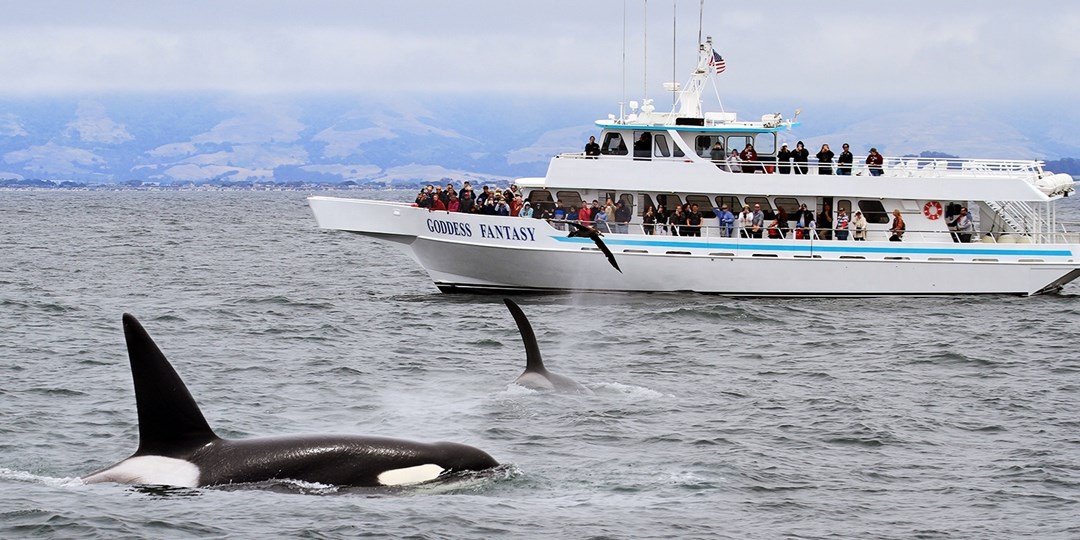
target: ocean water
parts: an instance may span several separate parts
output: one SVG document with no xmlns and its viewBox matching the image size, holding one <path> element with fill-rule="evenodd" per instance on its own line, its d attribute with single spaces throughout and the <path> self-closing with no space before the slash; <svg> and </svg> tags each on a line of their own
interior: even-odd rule
<svg viewBox="0 0 1080 540">
<path fill-rule="evenodd" d="M 549 368 L 594 389 L 594 396 L 543 395 L 509 385 L 524 367 L 524 346 L 500 297 L 442 295 L 406 256 L 373 239 L 317 229 L 301 192 L 44 192 L 0 192 L 0 537 L 116 538 L 249 537 L 542 538 L 1080 538 L 1080 286 L 1072 284 L 1059 294 L 1028 298 L 741 299 L 687 295 L 562 295 L 516 298 L 532 322 Z M 291 484 L 275 489 L 173 489 L 78 483 L 75 478 L 127 457 L 137 445 L 136 412 L 121 324 L 124 311 L 138 317 L 187 383 L 214 430 L 229 438 L 302 433 L 372 434 L 425 441 L 450 440 L 480 447 L 506 465 L 500 474 L 453 486 L 383 492 L 338 490 L 327 486 Z M 378 192 L 366 196 L 406 199 L 410 194 Z M 1061 212 L 1080 215 L 1073 200 Z"/>
</svg>

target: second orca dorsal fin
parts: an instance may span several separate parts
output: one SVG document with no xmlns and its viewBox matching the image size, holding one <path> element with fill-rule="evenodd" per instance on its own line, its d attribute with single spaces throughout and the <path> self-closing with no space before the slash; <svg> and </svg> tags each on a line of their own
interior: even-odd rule
<svg viewBox="0 0 1080 540">
<path fill-rule="evenodd" d="M 135 390 L 139 424 L 139 446 L 134 455 L 157 455 L 166 456 L 183 455 L 218 438 L 212 430 L 184 383 L 152 339 L 134 316 L 125 313 L 122 318 Z"/>
<path fill-rule="evenodd" d="M 505 303 L 509 309 L 517 325 L 526 349 L 527 359 L 525 372 L 547 373 L 547 371 L 544 366 L 538 344 L 533 330 L 530 323 L 525 315 L 518 305 L 512 300 L 508 298 L 504 298 Z"/>
</svg>

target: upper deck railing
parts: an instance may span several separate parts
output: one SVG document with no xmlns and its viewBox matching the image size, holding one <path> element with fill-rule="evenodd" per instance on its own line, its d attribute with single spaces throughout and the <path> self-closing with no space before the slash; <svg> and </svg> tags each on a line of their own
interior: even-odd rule
<svg viewBox="0 0 1080 540">
<path fill-rule="evenodd" d="M 943 177 L 974 177 L 999 176 L 1025 179 L 1033 182 L 1047 173 L 1043 168 L 1045 162 L 1036 160 L 975 159 L 908 157 L 883 157 L 882 175 L 896 177 Z M 734 172 L 749 172 L 769 174 L 781 174 L 786 169 L 788 174 L 837 174 L 841 166 L 834 161 L 823 163 L 813 158 L 801 163 L 778 161 L 775 155 L 759 155 L 756 161 L 735 160 L 731 158 L 720 160 L 711 160 L 708 155 L 683 156 L 637 155 L 632 151 L 625 154 L 603 154 L 599 156 L 587 156 L 582 152 L 559 153 L 556 157 L 563 159 L 610 159 L 646 161 L 685 161 L 695 159 L 710 161 L 723 170 Z M 852 176 L 872 176 L 871 167 L 865 163 L 865 157 L 857 158 L 849 169 Z"/>
</svg>

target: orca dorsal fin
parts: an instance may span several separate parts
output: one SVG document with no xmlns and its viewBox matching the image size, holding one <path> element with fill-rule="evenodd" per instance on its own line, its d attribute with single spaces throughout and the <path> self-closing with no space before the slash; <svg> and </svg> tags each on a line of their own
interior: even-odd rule
<svg viewBox="0 0 1080 540">
<path fill-rule="evenodd" d="M 527 356 L 527 360 L 525 372 L 547 373 L 543 363 L 539 347 L 533 330 L 530 323 L 524 313 L 516 303 L 508 298 L 504 298 L 505 303 L 509 309 L 517 325 L 525 347 Z"/>
<path fill-rule="evenodd" d="M 155 343 L 135 317 L 125 312 L 122 318 L 135 390 L 139 424 L 139 446 L 134 455 L 159 455 L 166 456 L 183 455 L 218 438 L 211 429 L 186 386 Z"/>
</svg>

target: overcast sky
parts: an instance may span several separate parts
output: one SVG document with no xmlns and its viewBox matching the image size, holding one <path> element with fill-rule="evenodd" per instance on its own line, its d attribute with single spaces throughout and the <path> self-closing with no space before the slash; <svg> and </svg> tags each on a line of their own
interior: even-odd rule
<svg viewBox="0 0 1080 540">
<path fill-rule="evenodd" d="M 262 1 L 0 0 L 0 95 L 23 95 L 144 91 L 207 90 L 247 93 L 280 92 L 423 92 L 446 93 L 485 91 L 618 100 L 623 94 L 624 4 L 626 8 L 627 97 L 640 98 L 648 84 L 649 97 L 662 97 L 661 83 L 672 79 L 673 0 L 654 0 L 647 2 L 648 25 L 643 25 L 644 0 L 548 0 L 528 3 L 504 0 L 419 1 L 401 0 Z M 1080 3 L 1057 0 L 899 1 L 886 3 L 821 0 L 814 3 L 705 1 L 703 26 L 727 61 L 728 70 L 719 80 L 722 92 L 735 91 L 752 96 L 836 100 L 956 97 L 1074 101 L 1080 81 Z M 695 58 L 699 0 L 677 1 L 677 80 L 684 81 Z M 643 64 L 643 35 L 648 32 L 648 64 Z"/>
</svg>

